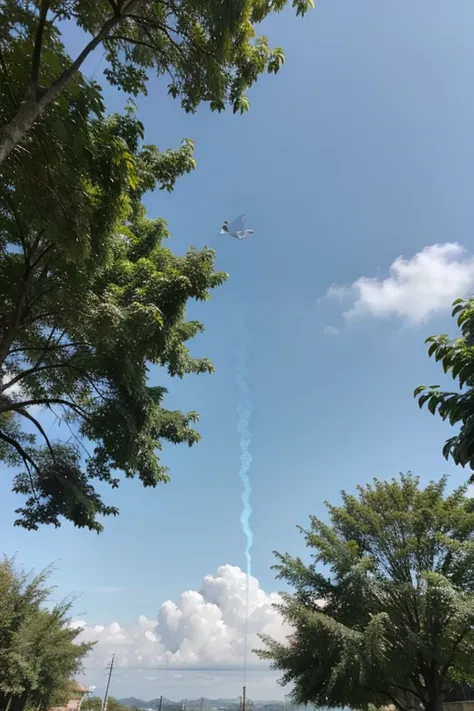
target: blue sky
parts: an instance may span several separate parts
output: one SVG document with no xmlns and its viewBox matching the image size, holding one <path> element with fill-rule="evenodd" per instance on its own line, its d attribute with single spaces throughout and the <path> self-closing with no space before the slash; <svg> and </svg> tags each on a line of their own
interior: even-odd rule
<svg viewBox="0 0 474 711">
<path fill-rule="evenodd" d="M 189 313 L 205 322 L 206 332 L 192 344 L 194 354 L 212 357 L 217 373 L 169 383 L 168 406 L 200 411 L 202 442 L 194 448 L 166 446 L 163 456 L 172 473 L 172 483 L 150 492 L 129 481 L 108 498 L 122 510 L 100 536 L 68 527 L 29 533 L 12 527 L 17 499 L 9 493 L 11 473 L 4 470 L 0 487 L 3 504 L 0 531 L 4 550 L 30 569 L 56 562 L 57 595 L 82 590 L 74 611 L 91 626 L 118 623 L 127 630 L 141 614 L 152 620 L 163 600 L 175 600 L 185 590 L 201 590 L 203 578 L 225 564 L 244 568 L 244 541 L 240 526 L 239 444 L 237 426 L 236 354 L 241 333 L 233 324 L 245 312 L 250 335 L 249 385 L 254 408 L 250 423 L 252 438 L 253 573 L 266 593 L 281 588 L 270 569 L 273 549 L 302 553 L 302 541 L 295 525 L 305 524 L 310 514 L 324 515 L 324 500 L 337 501 L 340 489 L 410 470 L 426 480 L 448 472 L 454 484 L 464 475 L 441 457 L 441 447 L 451 429 L 417 407 L 411 393 L 419 383 L 440 382 L 439 369 L 426 358 L 425 336 L 454 329 L 448 311 L 437 310 L 427 322 L 409 323 L 410 307 L 421 298 L 434 299 L 432 285 L 437 274 L 471 288 L 469 254 L 453 255 L 459 270 L 430 273 L 422 260 L 418 265 L 428 285 L 421 293 L 405 291 L 401 318 L 391 316 L 387 301 L 376 318 L 362 297 L 361 316 L 347 320 L 341 314 L 357 300 L 358 286 L 348 291 L 349 306 L 323 296 L 331 284 L 350 285 L 363 276 L 384 280 L 399 255 L 409 260 L 430 245 L 457 242 L 472 251 L 474 159 L 474 97 L 472 86 L 474 5 L 468 0 L 450 4 L 435 0 L 413 3 L 324 1 L 302 21 L 289 11 L 265 23 L 272 44 L 283 46 L 288 61 L 278 77 L 264 77 L 251 93 L 251 112 L 245 116 L 213 115 L 205 108 L 189 117 L 167 96 L 163 83 L 150 81 L 149 96 L 138 101 L 147 139 L 162 148 L 175 147 L 185 135 L 196 141 L 197 171 L 179 181 L 173 194 L 158 193 L 147 197 L 148 214 L 166 218 L 174 237 L 168 245 L 181 253 L 191 244 L 200 247 L 214 239 L 222 222 L 244 211 L 255 234 L 250 241 L 215 240 L 219 266 L 231 275 L 209 304 L 192 306 Z M 162 693 L 191 695 L 205 688 L 191 673 L 174 682 L 163 676 Z M 118 676 L 116 693 L 148 694 L 154 684 Z M 234 696 L 242 682 L 222 673 L 212 687 Z M 272 677 L 256 686 L 254 695 L 282 696 Z M 124 97 L 106 88 L 109 108 L 120 108 Z M 100 54 L 91 59 L 87 69 L 101 79 Z M 67 39 L 73 53 L 82 38 L 69 32 Z M 339 333 L 324 332 L 329 325 Z"/>
</svg>

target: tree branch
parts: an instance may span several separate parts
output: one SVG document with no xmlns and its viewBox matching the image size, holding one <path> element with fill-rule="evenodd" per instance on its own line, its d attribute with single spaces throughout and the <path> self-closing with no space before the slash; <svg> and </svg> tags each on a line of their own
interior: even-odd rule
<svg viewBox="0 0 474 711">
<path fill-rule="evenodd" d="M 71 347 L 86 346 L 91 347 L 90 343 L 83 341 L 77 342 L 69 342 L 69 343 L 45 347 L 46 346 L 31 347 L 27 346 L 15 348 L 9 351 L 9 355 L 17 353 L 26 352 L 43 351 L 47 352 L 64 349 Z"/>
<path fill-rule="evenodd" d="M 15 448 L 25 463 L 25 465 L 27 461 L 38 473 L 39 470 L 36 464 L 33 460 L 16 440 L 10 437 L 1 431 L 0 432 L 0 439 Z"/>
<path fill-rule="evenodd" d="M 0 431 L 0 439 L 15 448 L 20 455 L 23 460 L 30 482 L 31 492 L 36 502 L 39 504 L 39 501 L 34 484 L 33 478 L 30 469 L 30 465 L 39 475 L 39 469 L 32 458 L 30 457 L 17 441 Z"/>
<path fill-rule="evenodd" d="M 454 643 L 452 647 L 451 653 L 449 658 L 445 664 L 442 668 L 440 672 L 441 678 L 442 683 L 452 663 L 457 649 L 471 627 L 469 622 L 463 629 L 462 633 L 458 637 Z"/>
<path fill-rule="evenodd" d="M 174 33 L 182 36 L 188 40 L 192 44 L 195 49 L 203 54 L 207 57 L 213 57 L 213 54 L 204 48 L 198 45 L 188 32 L 181 27 L 178 31 L 167 25 L 155 21 L 151 21 L 146 18 L 143 18 L 139 15 L 128 13 L 128 17 L 134 20 L 137 24 L 157 30 L 161 30 L 176 47 L 183 53 L 181 46 L 171 37 L 169 33 Z"/>
<path fill-rule="evenodd" d="M 182 56 L 185 56 L 183 49 L 179 43 L 171 37 L 170 32 L 174 32 L 174 30 L 166 25 L 162 24 L 163 23 L 151 22 L 141 17 L 138 15 L 132 14 L 128 14 L 128 17 L 135 20 L 136 23 L 140 25 L 143 29 L 147 27 L 152 29 L 159 30 L 164 33 L 173 46 L 175 47 Z M 154 47 L 155 51 L 158 48 Z"/>
<path fill-rule="evenodd" d="M 34 366 L 28 369 L 23 371 L 13 378 L 6 383 L 0 386 L 0 392 L 3 392 L 19 382 L 30 375 L 47 370 L 50 370 L 60 368 L 71 368 L 79 370 L 79 368 L 73 364 L 66 362 L 67 363 L 62 363 L 40 366 Z"/>
<path fill-rule="evenodd" d="M 47 245 L 46 246 L 46 247 L 42 249 L 40 253 L 36 256 L 35 260 L 31 263 L 29 268 L 32 272 L 34 269 L 39 263 L 47 253 L 53 249 L 54 245 L 55 244 L 51 243 Z"/>
<path fill-rule="evenodd" d="M 9 323 L 6 327 L 2 340 L 0 342 L 0 368 L 3 364 L 15 337 L 16 332 L 22 323 L 25 313 L 25 304 L 27 292 L 27 288 L 30 277 L 35 265 L 44 254 L 45 250 L 43 250 L 32 266 L 27 260 L 15 305 Z M 34 250 L 38 247 L 39 243 L 45 230 L 40 230 L 36 239 Z"/>
<path fill-rule="evenodd" d="M 119 13 L 119 9 L 114 0 L 107 0 L 108 3 L 112 9 L 115 15 L 118 15 Z"/>
<path fill-rule="evenodd" d="M 42 96 L 39 101 L 40 106 L 40 110 L 44 109 L 61 91 L 67 87 L 85 60 L 89 55 L 108 35 L 113 28 L 123 19 L 119 16 L 115 15 L 105 21 L 97 35 L 88 43 L 70 66 L 65 70 Z"/>
<path fill-rule="evenodd" d="M 422 703 L 424 703 L 424 699 L 417 691 L 396 683 L 394 683 L 394 686 L 402 691 L 406 691 L 405 692 L 417 697 Z"/>
<path fill-rule="evenodd" d="M 122 41 L 141 46 L 151 49 L 156 52 L 157 51 L 161 51 L 159 48 L 151 44 L 141 40 L 135 39 L 120 35 L 114 35 L 107 39 L 109 41 L 113 41 L 117 40 Z"/>
<path fill-rule="evenodd" d="M 4 58 L 3 53 L 0 48 L 0 65 L 4 74 L 8 92 L 14 106 L 18 108 L 18 103 L 11 87 L 8 70 Z"/>
<path fill-rule="evenodd" d="M 37 357 L 36 361 L 33 367 L 35 370 L 38 369 L 43 361 L 47 351 L 46 349 L 50 346 L 53 341 L 53 338 L 56 332 L 57 328 L 56 326 L 52 326 L 45 345 L 45 349 L 40 353 L 39 357 Z M 61 342 L 65 331 L 63 331 L 55 343 L 59 345 Z"/>
<path fill-rule="evenodd" d="M 42 0 L 40 7 L 38 26 L 35 41 L 32 59 L 32 70 L 31 77 L 33 90 L 36 96 L 39 82 L 41 59 L 41 55 L 44 31 L 47 15 L 49 8 L 50 0 Z"/>
<path fill-rule="evenodd" d="M 4 194 L 6 202 L 7 202 L 12 213 L 17 227 L 20 239 L 22 246 L 24 258 L 26 263 L 28 259 L 27 248 L 27 242 L 23 228 L 17 211 L 13 201 L 9 193 L 6 190 Z"/>
<path fill-rule="evenodd" d="M 51 345 L 52 341 L 57 329 L 56 325 L 53 325 L 48 336 L 46 340 L 46 342 L 42 350 L 42 351 L 36 361 L 34 367 L 38 367 L 40 365 L 43 358 L 43 354 L 50 345 Z M 62 338 L 62 335 L 57 342 L 60 343 Z"/>
<path fill-rule="evenodd" d="M 12 402 L 7 405 L 9 406 L 0 407 L 0 413 L 11 411 L 17 412 L 23 408 L 30 407 L 36 405 L 50 405 L 54 404 L 63 405 L 70 408 L 86 419 L 88 418 L 88 413 L 80 406 L 67 400 L 60 398 L 38 398 L 16 403 Z"/>
<path fill-rule="evenodd" d="M 42 435 L 44 439 L 52 457 L 55 458 L 54 451 L 44 429 L 38 421 L 29 413 L 25 410 L 18 410 L 19 414 L 32 422 L 36 427 Z"/>
<path fill-rule="evenodd" d="M 34 304 L 36 303 L 53 291 L 58 288 L 58 284 L 54 284 L 54 285 L 46 289 L 40 294 L 39 294 L 32 299 L 32 300 L 27 303 L 25 310 L 25 314 L 29 312 Z"/>
<path fill-rule="evenodd" d="M 32 255 L 38 247 L 40 243 L 41 239 L 44 234 L 45 231 L 44 228 L 39 230 L 33 243 L 32 248 Z"/>
<path fill-rule="evenodd" d="M 31 492 L 37 504 L 39 505 L 40 503 L 37 493 L 32 474 L 31 472 L 29 463 L 26 460 L 24 463 L 25 465 L 30 483 L 31 488 Z"/>
<path fill-rule="evenodd" d="M 33 317 L 28 321 L 22 323 L 19 330 L 23 330 L 27 328 L 39 320 L 54 317 L 63 314 L 69 310 L 80 314 L 83 316 L 87 316 L 87 314 L 79 309 L 73 309 L 74 308 L 70 307 L 65 308 L 50 312 L 43 312 Z"/>
</svg>

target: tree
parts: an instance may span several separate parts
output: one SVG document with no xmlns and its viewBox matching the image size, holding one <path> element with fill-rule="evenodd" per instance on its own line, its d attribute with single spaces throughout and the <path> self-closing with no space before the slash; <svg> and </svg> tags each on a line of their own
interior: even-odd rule
<svg viewBox="0 0 474 711">
<path fill-rule="evenodd" d="M 457 317 L 457 323 L 462 335 L 452 341 L 447 335 L 431 336 L 425 340 L 429 344 L 428 355 L 441 363 L 445 373 L 451 373 L 453 379 L 457 381 L 461 392 L 450 392 L 442 391 L 439 385 L 420 386 L 413 392 L 421 409 L 426 404 L 433 415 L 437 414 L 444 420 L 448 420 L 451 425 L 461 424 L 459 434 L 448 439 L 442 451 L 446 459 L 451 456 L 455 463 L 464 466 L 468 465 L 474 471 L 474 297 L 467 299 L 459 299 L 454 302 L 452 315 Z M 474 481 L 474 472 L 469 480 Z"/>
<path fill-rule="evenodd" d="M 164 441 L 192 445 L 200 438 L 191 425 L 199 418 L 195 412 L 185 413 L 164 409 L 165 387 L 148 387 L 148 365 L 164 366 L 173 377 L 214 371 L 208 358 L 192 358 L 185 343 L 204 328 L 200 322 L 184 320 L 188 299 L 207 300 L 211 289 L 222 284 L 227 275 L 214 271 L 214 251 L 191 249 L 181 258 L 162 245 L 169 234 L 163 219 L 147 220 L 141 201 L 143 194 L 157 185 L 170 190 L 178 176 L 194 168 L 193 143 L 185 140 L 179 150 L 160 153 L 156 147 L 142 145 L 143 127 L 130 109 L 124 116 L 78 118 L 82 147 L 72 165 L 67 142 L 51 148 L 51 171 L 40 181 L 30 173 L 43 141 L 47 147 L 55 140 L 45 135 L 34 141 L 34 151 L 22 161 L 19 171 L 8 171 L 9 179 L 0 189 L 0 460 L 23 469 L 14 479 L 14 491 L 27 497 L 16 524 L 33 530 L 43 523 L 59 526 L 63 516 L 77 526 L 103 530 L 97 516 L 116 515 L 117 509 L 105 504 L 93 485 L 95 479 L 117 488 L 120 475 L 139 478 L 144 485 L 153 487 L 169 478 L 157 455 Z M 69 441 L 51 441 L 41 422 L 41 409 L 51 411 L 69 429 Z M 40 129 L 74 112 L 74 106 L 66 100 Z M 63 202 L 53 210 L 58 192 Z"/>
<path fill-rule="evenodd" d="M 81 711 L 102 711 L 102 701 L 99 697 L 95 696 L 96 697 L 89 697 L 85 698 L 81 705 Z M 111 711 L 110 709 L 109 707 L 109 711 Z"/>
<path fill-rule="evenodd" d="M 81 711 L 101 711 L 102 707 L 102 700 L 98 697 L 89 697 L 83 701 L 81 707 Z M 136 707 L 125 706 L 116 699 L 112 697 L 108 697 L 107 704 L 107 711 L 141 711 Z"/>
<path fill-rule="evenodd" d="M 5 559 L 0 565 L 0 708 L 18 711 L 30 708 L 46 711 L 53 702 L 65 694 L 71 675 L 80 670 L 82 661 L 93 645 L 88 643 L 77 644 L 76 640 L 79 630 L 72 627 L 68 616 L 70 605 L 63 602 L 49 610 L 46 606 L 50 591 L 45 585 L 50 571 L 44 572 L 32 578 L 15 569 L 13 560 Z"/>
<path fill-rule="evenodd" d="M 420 489 L 418 478 L 408 474 L 388 482 L 374 480 L 373 484 L 359 488 L 357 497 L 342 491 L 342 506 L 328 505 L 329 524 L 311 516 L 309 530 L 302 531 L 313 560 L 307 565 L 298 557 L 278 554 L 277 574 L 294 588 L 294 592 L 284 593 L 280 611 L 293 630 L 285 643 L 278 643 L 268 637 L 262 637 L 265 647 L 257 652 L 260 657 L 271 661 L 272 668 L 284 671 L 282 683 L 294 683 L 293 699 L 298 703 L 310 703 L 320 707 L 347 707 L 358 709 L 394 704 L 399 711 L 423 708 L 427 711 L 440 711 L 444 694 L 455 681 L 472 681 L 474 655 L 474 501 L 466 496 L 466 485 L 445 497 L 446 478 Z M 318 568 L 326 565 L 327 575 Z"/>
<path fill-rule="evenodd" d="M 107 711 L 128 711 L 128 708 L 123 706 L 118 700 L 112 697 L 108 697 L 107 707 Z"/>
<path fill-rule="evenodd" d="M 222 111 L 229 102 L 235 112 L 247 110 L 248 102 L 245 92 L 265 70 L 276 73 L 285 59 L 280 48 L 270 50 L 266 36 L 256 38 L 255 25 L 261 22 L 273 11 L 281 11 L 286 5 L 286 0 L 269 3 L 264 0 L 235 0 L 225 3 L 216 0 L 192 2 L 188 0 L 76 0 L 66 3 L 55 0 L 4 0 L 0 21 L 0 29 L 2 40 L 0 65 L 12 93 L 16 90 L 18 97 L 10 108 L 3 111 L 0 144 L 0 165 L 19 144 L 45 109 L 71 84 L 87 57 L 101 44 L 104 48 L 108 62 L 106 73 L 109 82 L 133 96 L 145 91 L 150 72 L 171 77 L 167 91 L 174 97 L 180 97 L 183 109 L 194 112 L 202 101 L 208 102 L 212 110 Z M 71 21 L 91 37 L 74 61 L 68 58 L 61 43 L 58 22 Z M 304 15 L 314 0 L 292 0 L 297 14 Z"/>
</svg>

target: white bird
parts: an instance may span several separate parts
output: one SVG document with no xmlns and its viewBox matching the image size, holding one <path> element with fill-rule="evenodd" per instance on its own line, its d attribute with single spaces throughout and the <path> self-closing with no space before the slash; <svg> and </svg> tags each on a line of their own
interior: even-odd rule
<svg viewBox="0 0 474 711">
<path fill-rule="evenodd" d="M 220 231 L 220 234 L 227 234 L 239 240 L 247 238 L 249 235 L 254 234 L 254 230 L 250 229 L 244 229 L 244 221 L 245 215 L 241 215 L 237 218 L 230 224 L 226 220 L 224 223 Z"/>
</svg>

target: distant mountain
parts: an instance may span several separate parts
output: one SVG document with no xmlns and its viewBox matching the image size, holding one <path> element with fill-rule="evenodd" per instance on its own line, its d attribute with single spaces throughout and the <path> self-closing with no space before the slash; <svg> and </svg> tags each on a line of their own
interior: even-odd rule
<svg viewBox="0 0 474 711">
<path fill-rule="evenodd" d="M 197 699 L 195 700 L 186 700 L 185 705 L 186 711 L 200 711 L 202 703 L 202 711 L 238 711 L 240 705 L 239 700 L 232 699 Z M 120 699 L 120 703 L 125 706 L 148 710 L 158 711 L 160 707 L 160 699 L 158 698 L 146 701 L 133 697 Z M 259 701 L 249 700 L 249 709 L 261 711 L 284 711 L 285 706 L 283 702 L 271 700 L 265 701 Z M 161 711 L 181 711 L 184 702 L 178 702 L 163 698 L 161 702 Z"/>
<path fill-rule="evenodd" d="M 145 702 L 142 700 L 135 697 L 124 698 L 119 700 L 119 703 L 124 706 L 128 707 L 147 708 L 151 702 Z"/>
</svg>

